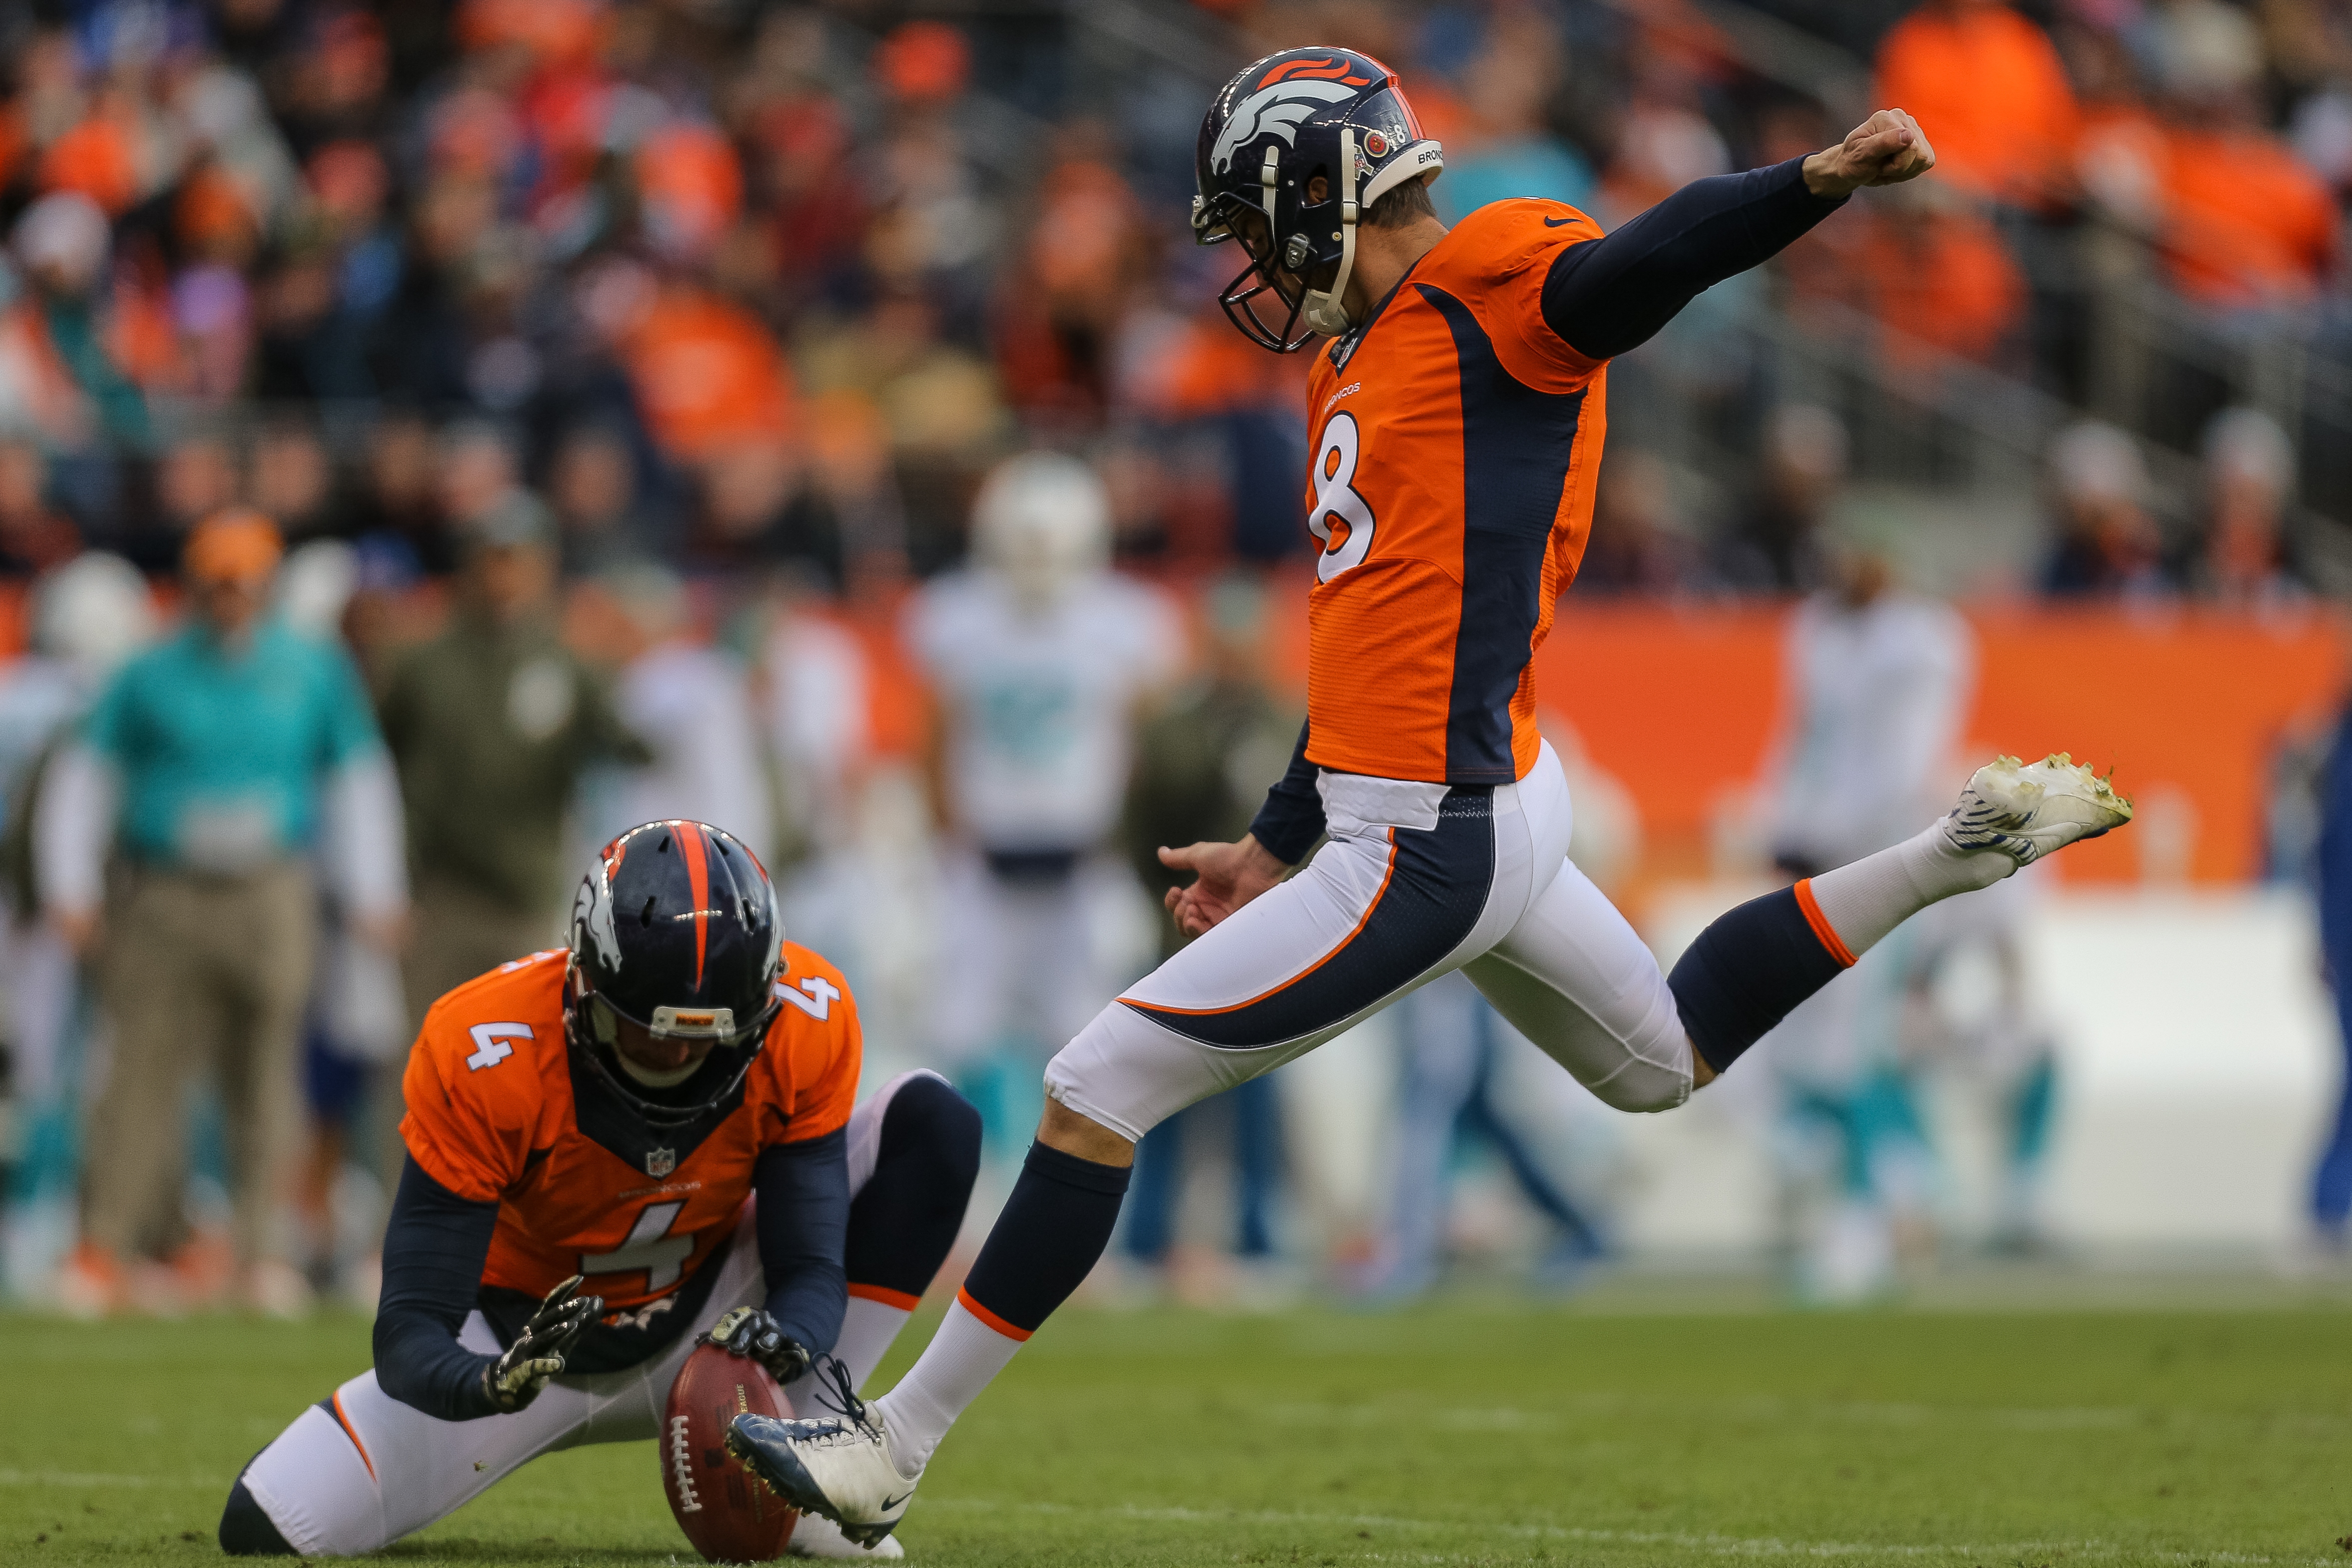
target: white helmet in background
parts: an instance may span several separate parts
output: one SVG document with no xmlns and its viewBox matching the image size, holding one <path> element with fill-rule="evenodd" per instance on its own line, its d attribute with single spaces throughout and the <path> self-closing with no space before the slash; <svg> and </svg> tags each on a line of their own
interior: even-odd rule
<svg viewBox="0 0 2352 1568">
<path fill-rule="evenodd" d="M 278 572 L 278 597 L 281 612 L 290 627 L 312 638 L 329 642 L 340 641 L 343 613 L 359 583 L 359 559 L 352 545 L 337 539 L 316 539 L 299 546 L 288 554 Z"/>
<path fill-rule="evenodd" d="M 157 628 L 156 610 L 145 579 L 127 559 L 110 553 L 89 550 L 44 574 L 34 588 L 33 642 L 40 654 L 68 663 L 92 680 L 107 675 L 153 638 Z"/>
<path fill-rule="evenodd" d="M 1038 612 L 1052 607 L 1076 582 L 1108 563 L 1110 538 L 1110 506 L 1107 487 L 1090 465 L 1066 455 L 1034 451 L 1006 460 L 991 473 L 981 490 L 973 510 L 973 554 L 982 568 L 1003 579 L 1024 609 Z"/>
</svg>

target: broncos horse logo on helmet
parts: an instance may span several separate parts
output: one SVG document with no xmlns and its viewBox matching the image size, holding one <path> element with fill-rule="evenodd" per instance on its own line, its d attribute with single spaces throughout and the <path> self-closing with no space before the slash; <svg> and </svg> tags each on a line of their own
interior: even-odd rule
<svg viewBox="0 0 2352 1568">
<path fill-rule="evenodd" d="M 608 843 L 593 862 L 575 896 L 565 988 L 567 1041 L 599 1082 L 648 1127 L 680 1128 L 720 1110 L 739 1092 L 777 1014 L 783 933 L 772 884 L 756 857 L 730 834 L 705 823 L 668 820 L 635 826 Z M 614 1050 L 625 1020 L 660 1039 L 715 1041 L 706 1060 L 676 1084 L 656 1084 L 624 1066 Z"/>
<path fill-rule="evenodd" d="M 1314 336 L 1340 334 L 1351 326 L 1341 302 L 1354 265 L 1357 225 L 1366 208 L 1405 181 L 1443 170 L 1442 146 L 1424 136 L 1394 72 L 1368 56 L 1340 47 L 1289 49 L 1263 58 L 1237 73 L 1218 94 L 1202 122 L 1198 146 L 1192 225 L 1199 244 L 1237 240 L 1251 259 L 1219 297 L 1229 318 L 1252 340 L 1277 352 L 1293 351 Z M 1277 324 L 1259 313 L 1267 294 L 1288 312 Z"/>
<path fill-rule="evenodd" d="M 1234 108 L 1232 118 L 1218 138 L 1210 161 L 1213 172 L 1222 174 L 1230 170 L 1234 152 L 1255 138 L 1261 131 L 1280 136 L 1286 143 L 1296 145 L 1297 125 L 1318 107 L 1342 101 L 1356 96 L 1350 88 L 1330 80 L 1283 80 L 1260 89 Z"/>
</svg>

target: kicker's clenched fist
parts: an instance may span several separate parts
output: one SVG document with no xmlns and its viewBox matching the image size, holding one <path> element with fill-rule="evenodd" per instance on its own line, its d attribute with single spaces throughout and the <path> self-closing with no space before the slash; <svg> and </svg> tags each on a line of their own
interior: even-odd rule
<svg viewBox="0 0 2352 1568">
<path fill-rule="evenodd" d="M 1900 108 L 1878 110 L 1836 146 L 1809 156 L 1801 169 L 1808 188 L 1818 196 L 1840 198 L 1861 187 L 1900 183 L 1926 172 L 1935 165 L 1934 151 L 1915 120 Z"/>
</svg>

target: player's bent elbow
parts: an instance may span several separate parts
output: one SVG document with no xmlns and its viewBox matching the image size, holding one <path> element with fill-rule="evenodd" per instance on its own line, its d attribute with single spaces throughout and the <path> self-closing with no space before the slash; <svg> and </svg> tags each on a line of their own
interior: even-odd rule
<svg viewBox="0 0 2352 1568">
<path fill-rule="evenodd" d="M 384 1395 L 424 1414 L 445 1421 L 463 1421 L 495 1413 L 478 1391 L 478 1369 L 494 1358 L 465 1350 L 442 1325 L 396 1308 L 378 1312 L 373 1335 L 374 1370 L 378 1386 Z"/>
</svg>

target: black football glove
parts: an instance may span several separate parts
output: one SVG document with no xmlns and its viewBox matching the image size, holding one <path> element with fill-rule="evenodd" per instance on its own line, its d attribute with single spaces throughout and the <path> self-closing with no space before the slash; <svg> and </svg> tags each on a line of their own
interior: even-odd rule
<svg viewBox="0 0 2352 1568">
<path fill-rule="evenodd" d="M 785 1334 L 772 1317 L 762 1309 L 740 1306 L 727 1312 L 704 1337 L 733 1354 L 754 1360 L 770 1373 L 781 1388 L 807 1372 L 813 1357 L 805 1346 Z"/>
<path fill-rule="evenodd" d="M 566 1354 L 583 1332 L 602 1314 L 602 1298 L 573 1295 L 583 1278 L 576 1274 L 554 1288 L 504 1353 L 482 1370 L 482 1389 L 488 1401 L 499 1413 L 513 1413 L 529 1406 L 548 1382 L 563 1372 Z"/>
</svg>

